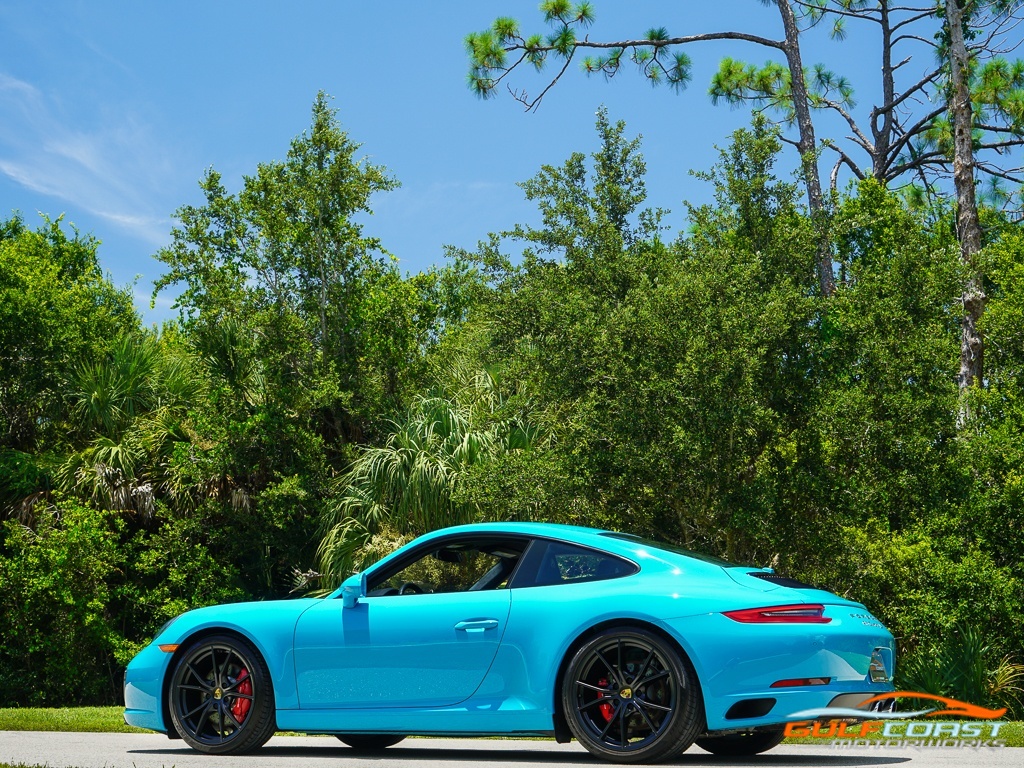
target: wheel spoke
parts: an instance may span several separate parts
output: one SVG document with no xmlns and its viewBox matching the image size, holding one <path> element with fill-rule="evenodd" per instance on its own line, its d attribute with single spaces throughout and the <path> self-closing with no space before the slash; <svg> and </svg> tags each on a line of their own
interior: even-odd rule
<svg viewBox="0 0 1024 768">
<path fill-rule="evenodd" d="M 592 685 L 583 681 L 577 681 L 577 685 L 578 685 L 591 690 L 602 693 L 609 693 L 615 690 L 611 687 L 606 687 L 604 688 Z"/>
<path fill-rule="evenodd" d="M 214 686 L 202 676 L 198 673 L 191 663 L 187 663 L 186 665 L 189 671 L 196 680 L 205 691 L 210 691 Z"/>
<path fill-rule="evenodd" d="M 197 706 L 188 712 L 183 715 L 182 719 L 186 720 L 198 711 L 204 707 L 210 706 L 210 699 L 202 702 Z"/>
<path fill-rule="evenodd" d="M 636 691 L 644 687 L 650 683 L 656 680 L 660 679 L 669 675 L 669 673 L 667 670 L 655 674 L 645 679 L 639 683 L 633 686 Z"/>
<path fill-rule="evenodd" d="M 242 726 L 241 722 L 236 719 L 230 709 L 230 707 L 225 706 L 223 709 L 223 715 L 227 717 L 231 723 L 235 726 L 236 729 L 240 729 Z"/>
<path fill-rule="evenodd" d="M 607 723 L 602 731 L 601 730 L 600 739 L 603 741 L 607 735 L 612 725 L 615 721 L 615 715 L 618 712 L 613 712 Z"/>
<path fill-rule="evenodd" d="M 212 660 L 213 652 L 212 648 L 198 656 L 192 659 L 192 663 L 198 664 L 209 656 Z"/>
<path fill-rule="evenodd" d="M 648 707 L 660 711 L 666 712 L 670 712 L 673 710 L 671 708 L 651 703 L 651 702 L 640 699 L 635 699 L 640 705 L 644 707 Z"/>
<path fill-rule="evenodd" d="M 618 637 L 617 642 L 618 677 L 617 682 L 620 684 L 625 682 L 626 677 L 623 665 L 622 643 L 622 639 Z"/>
<path fill-rule="evenodd" d="M 217 673 L 217 685 L 223 688 L 227 678 L 226 673 L 231 660 L 232 654 L 231 650 L 225 650 L 225 659 L 220 669 Z"/>
<path fill-rule="evenodd" d="M 619 711 L 620 743 L 622 747 L 625 748 L 627 744 L 627 730 L 625 714 L 627 709 L 626 704 L 620 704 Z"/>
<path fill-rule="evenodd" d="M 596 704 L 607 703 L 611 703 L 611 700 L 609 699 L 596 698 L 591 701 L 581 705 L 577 705 L 577 710 L 581 711 L 590 707 Z"/>
<path fill-rule="evenodd" d="M 650 729 L 651 729 L 652 735 L 655 735 L 659 729 L 654 724 L 642 707 L 637 705 L 635 708 L 637 712 L 641 715 Z"/>
<path fill-rule="evenodd" d="M 595 650 L 595 654 L 606 667 L 613 678 L 617 680 L 615 668 L 610 664 L 599 650 Z"/>
<path fill-rule="evenodd" d="M 236 678 L 234 682 L 229 685 L 221 686 L 224 693 L 230 692 L 236 689 L 240 684 L 246 680 L 251 680 L 251 676 L 249 676 L 240 679 Z"/>
<path fill-rule="evenodd" d="M 212 699 L 205 703 L 205 709 L 200 715 L 199 719 L 194 729 L 194 732 L 197 738 L 201 737 L 201 732 L 203 727 L 206 723 L 213 708 L 213 701 Z"/>
<path fill-rule="evenodd" d="M 217 688 L 220 684 L 220 681 L 218 673 L 218 665 L 216 657 L 216 648 L 210 648 L 210 661 L 212 678 L 212 686 Z"/>
<path fill-rule="evenodd" d="M 248 694 L 236 693 L 232 693 L 225 696 L 226 699 L 229 698 L 233 700 L 238 699 L 253 700 L 255 696 Z"/>
<path fill-rule="evenodd" d="M 655 657 L 655 651 L 652 649 L 649 653 L 640 670 L 633 678 L 631 686 L 636 687 L 636 681 L 641 679 L 646 672 L 652 659 Z"/>
</svg>

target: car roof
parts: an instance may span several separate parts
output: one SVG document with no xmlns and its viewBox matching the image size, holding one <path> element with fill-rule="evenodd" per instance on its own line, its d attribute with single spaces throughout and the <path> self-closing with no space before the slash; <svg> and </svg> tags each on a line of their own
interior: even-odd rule
<svg viewBox="0 0 1024 768">
<path fill-rule="evenodd" d="M 672 568 L 684 562 L 693 567 L 704 560 L 704 565 L 713 565 L 697 553 L 690 555 L 657 546 L 653 543 L 629 535 L 603 529 L 555 523 L 535 522 L 482 522 L 439 529 L 426 534 L 415 541 L 420 542 L 452 535 L 490 533 L 552 538 L 592 547 L 635 560 L 656 560 Z"/>
<path fill-rule="evenodd" d="M 534 537 L 544 536 L 589 543 L 595 537 L 609 532 L 601 529 L 555 523 L 533 522 L 483 522 L 449 527 L 430 532 L 421 537 L 421 540 L 455 534 L 497 533 L 516 534 Z M 606 541 L 608 537 L 602 537 L 601 541 Z"/>
</svg>

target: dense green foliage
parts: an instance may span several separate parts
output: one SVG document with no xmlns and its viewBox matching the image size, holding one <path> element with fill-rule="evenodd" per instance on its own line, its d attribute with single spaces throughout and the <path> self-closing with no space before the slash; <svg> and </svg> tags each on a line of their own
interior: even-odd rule
<svg viewBox="0 0 1024 768">
<path fill-rule="evenodd" d="M 0 704 L 62 704 L 116 701 L 120 667 L 161 622 L 192 606 L 323 588 L 412 535 L 447 524 L 479 519 L 539 519 L 612 527 L 765 566 L 865 601 L 898 635 L 910 678 L 938 680 L 933 661 L 957 655 L 958 625 L 975 627 L 969 640 L 995 672 L 1005 656 L 1024 659 L 1024 258 L 1021 225 L 987 212 L 987 376 L 966 423 L 958 424 L 959 287 L 963 278 L 949 211 L 910 209 L 877 181 L 867 180 L 834 201 L 829 217 L 838 289 L 825 298 L 815 273 L 817 237 L 788 172 L 776 168 L 781 140 L 763 119 L 733 135 L 714 169 L 696 174 L 714 190 L 713 203 L 689 208 L 686 232 L 669 234 L 664 211 L 645 208 L 644 159 L 623 126 L 598 113 L 596 150 L 541 169 L 521 186 L 540 213 L 536 221 L 487 238 L 473 251 L 453 251 L 445 268 L 403 277 L 380 243 L 361 232 L 371 196 L 396 186 L 384 169 L 364 162 L 321 95 L 309 131 L 294 140 L 284 161 L 262 164 L 234 194 L 212 169 L 201 182 L 204 204 L 180 208 L 172 244 L 156 256 L 169 267 L 156 289 L 178 284 L 180 319 L 157 332 L 143 330 L 126 297 L 98 273 L 93 240 L 66 237 L 58 221 L 32 233 L 17 219 L 3 225 L 0 246 L 1 313 L 0 502 L 5 520 L 0 541 Z M 1012 682 L 986 692 L 992 702 L 1014 694 Z"/>
</svg>

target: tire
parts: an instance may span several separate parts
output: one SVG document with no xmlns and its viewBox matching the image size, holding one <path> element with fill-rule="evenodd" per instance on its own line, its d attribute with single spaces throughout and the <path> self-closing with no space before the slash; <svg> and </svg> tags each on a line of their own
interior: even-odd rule
<svg viewBox="0 0 1024 768">
<path fill-rule="evenodd" d="M 608 629 L 588 640 L 572 657 L 562 682 L 562 706 L 572 734 L 591 754 L 606 760 L 622 763 L 646 763 L 669 759 L 685 751 L 704 727 L 703 703 L 698 681 L 689 660 L 671 643 L 644 628 L 623 627 Z"/>
<path fill-rule="evenodd" d="M 388 734 L 338 734 L 337 738 L 354 750 L 361 752 L 373 752 L 380 751 L 401 742 L 405 737 L 404 735 Z"/>
<path fill-rule="evenodd" d="M 259 653 L 246 640 L 230 635 L 216 635 L 203 638 L 190 645 L 180 657 L 172 673 L 168 702 L 173 725 L 186 743 L 199 752 L 218 755 L 243 754 L 256 750 L 268 741 L 276 730 L 274 698 L 269 670 Z"/>
<path fill-rule="evenodd" d="M 781 743 L 784 737 L 784 728 L 773 729 L 698 738 L 695 743 L 702 749 L 715 755 L 735 757 L 750 756 L 768 751 Z"/>
</svg>

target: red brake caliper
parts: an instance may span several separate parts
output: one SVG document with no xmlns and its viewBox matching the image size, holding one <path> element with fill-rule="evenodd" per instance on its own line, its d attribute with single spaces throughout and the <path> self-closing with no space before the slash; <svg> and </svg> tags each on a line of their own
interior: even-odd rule
<svg viewBox="0 0 1024 768">
<path fill-rule="evenodd" d="M 243 722 L 251 706 L 251 699 L 245 698 L 236 698 L 231 707 L 232 714 L 239 723 Z M 242 668 L 237 679 L 238 680 L 237 693 L 251 697 L 253 689 L 247 670 Z"/>
<path fill-rule="evenodd" d="M 597 707 L 606 721 L 606 722 L 612 719 L 614 712 L 613 707 L 611 703 L 601 703 Z M 606 678 L 600 678 L 597 683 L 599 687 L 606 688 L 610 682 Z M 605 698 L 605 694 L 599 691 L 597 695 L 599 699 Z"/>
</svg>

